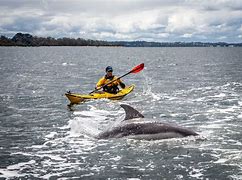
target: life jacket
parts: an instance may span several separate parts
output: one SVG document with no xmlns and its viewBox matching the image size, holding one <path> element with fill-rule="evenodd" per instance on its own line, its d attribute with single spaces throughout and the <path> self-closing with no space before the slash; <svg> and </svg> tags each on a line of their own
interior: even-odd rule
<svg viewBox="0 0 242 180">
<path fill-rule="evenodd" d="M 116 81 L 115 81 L 103 87 L 103 89 L 106 93 L 107 92 L 111 93 L 116 94 L 119 90 L 118 86 L 121 82 L 122 81 L 115 76 L 107 77 L 107 75 L 106 75 L 100 79 L 97 84 L 98 87 L 100 87 L 116 79 L 118 80 Z"/>
</svg>

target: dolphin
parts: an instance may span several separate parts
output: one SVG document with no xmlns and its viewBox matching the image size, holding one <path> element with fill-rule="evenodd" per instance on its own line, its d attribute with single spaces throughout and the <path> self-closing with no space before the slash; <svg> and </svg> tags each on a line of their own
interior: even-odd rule
<svg viewBox="0 0 242 180">
<path fill-rule="evenodd" d="M 125 110 L 126 116 L 125 114 L 125 119 L 117 126 L 115 126 L 110 129 L 99 134 L 97 138 L 99 139 L 118 138 L 125 137 L 133 139 L 144 140 L 156 140 L 172 138 L 180 138 L 188 136 L 197 136 L 198 134 L 192 130 L 179 126 L 166 123 L 163 123 L 158 121 L 154 121 L 154 119 L 150 119 L 144 118 L 144 116 L 139 112 L 131 106 L 124 104 L 119 105 Z"/>
</svg>

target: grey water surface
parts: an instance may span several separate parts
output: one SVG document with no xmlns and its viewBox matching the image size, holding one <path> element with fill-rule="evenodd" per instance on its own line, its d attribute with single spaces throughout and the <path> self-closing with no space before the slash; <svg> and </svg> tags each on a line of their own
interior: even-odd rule
<svg viewBox="0 0 242 180">
<path fill-rule="evenodd" d="M 133 48 L 111 47 L 0 47 L 0 85 L 0 179 L 168 179 L 242 179 L 242 48 L 224 48 L 220 47 L 200 48 Z M 192 129 L 199 133 L 198 137 L 152 141 L 139 141 L 125 138 L 104 140 L 94 139 L 97 134 L 119 123 L 124 117 L 124 111 L 119 105 L 123 103 L 130 105 L 141 112 L 146 117 L 153 118 L 158 121 L 173 123 Z M 116 75 L 123 75 L 137 65 L 144 62 L 146 67 L 141 73 L 131 74 L 123 78 L 126 85 L 135 84 L 135 90 L 121 101 L 99 100 L 89 101 L 79 105 L 68 108 L 68 99 L 63 95 L 68 90 L 79 93 L 88 93 L 93 90 L 98 79 L 104 75 L 105 66 L 112 65 Z"/>
</svg>

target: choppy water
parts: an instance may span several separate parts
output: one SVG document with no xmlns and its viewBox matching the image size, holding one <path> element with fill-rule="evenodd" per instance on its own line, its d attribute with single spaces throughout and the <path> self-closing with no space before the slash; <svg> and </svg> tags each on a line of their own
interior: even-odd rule
<svg viewBox="0 0 242 180">
<path fill-rule="evenodd" d="M 242 179 L 242 110 L 242 48 L 137 48 L 71 47 L 0 47 L 1 74 L 0 87 L 0 179 L 127 179 L 131 178 L 140 179 Z M 175 123 L 193 129 L 200 134 L 199 137 L 153 141 L 139 141 L 127 139 L 120 139 L 98 140 L 94 138 L 98 133 L 119 122 L 124 118 L 124 112 L 120 107 L 120 103 L 126 103 L 136 108 L 147 117 L 154 118 L 159 121 Z M 143 61 L 146 68 L 140 73 L 127 76 L 123 79 L 126 84 L 136 84 L 135 91 L 120 101 L 99 100 L 86 102 L 71 109 L 67 107 L 68 101 L 63 94 L 68 90 L 84 93 L 92 91 L 97 80 L 102 76 L 107 65 L 112 65 L 117 75 L 122 75 Z"/>
</svg>

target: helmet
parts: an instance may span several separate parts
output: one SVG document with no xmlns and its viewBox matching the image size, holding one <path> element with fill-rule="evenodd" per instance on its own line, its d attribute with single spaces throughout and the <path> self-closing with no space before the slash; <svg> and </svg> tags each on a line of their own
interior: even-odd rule
<svg viewBox="0 0 242 180">
<path fill-rule="evenodd" d="M 106 72 L 112 72 L 113 70 L 114 69 L 110 66 L 107 66 L 106 68 Z"/>
</svg>

